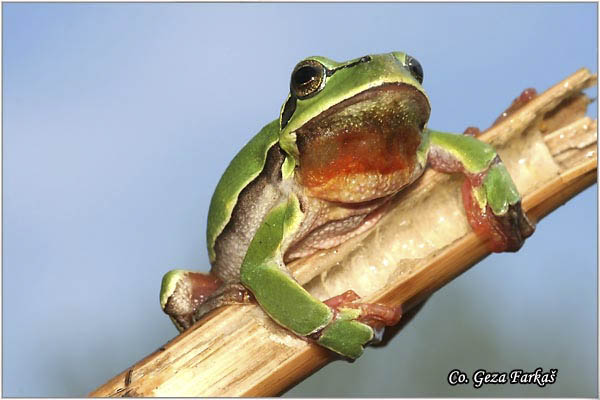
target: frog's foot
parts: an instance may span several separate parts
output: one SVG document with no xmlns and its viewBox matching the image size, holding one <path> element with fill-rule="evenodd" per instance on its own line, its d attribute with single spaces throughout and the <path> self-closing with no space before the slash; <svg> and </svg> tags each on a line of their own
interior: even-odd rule
<svg viewBox="0 0 600 400">
<path fill-rule="evenodd" d="M 352 290 L 348 290 L 342 294 L 329 299 L 323 302 L 337 313 L 343 308 L 358 310 L 359 314 L 356 318 L 356 320 L 369 326 L 374 330 L 376 342 L 380 340 L 385 326 L 391 326 L 395 325 L 400 321 L 402 314 L 402 310 L 401 306 L 392 307 L 380 304 L 364 303 L 355 302 L 361 297 Z"/>
<path fill-rule="evenodd" d="M 537 92 L 535 88 L 528 88 L 523 90 L 519 96 L 513 100 L 512 104 L 496 119 L 492 125 L 492 127 L 498 124 L 508 118 L 532 100 L 537 97 Z"/>
<path fill-rule="evenodd" d="M 221 305 L 246 301 L 247 293 L 240 285 L 225 285 L 215 275 L 183 270 L 172 270 L 163 277 L 160 300 L 162 309 L 169 316 L 180 332 L 184 331 L 194 324 L 204 314 Z"/>
<path fill-rule="evenodd" d="M 537 91 L 533 88 L 528 88 L 523 90 L 519 96 L 513 100 L 512 104 L 496 119 L 489 129 L 497 125 L 515 113 L 520 109 L 527 104 L 532 100 L 537 97 Z M 481 135 L 488 130 L 481 131 L 478 127 L 468 126 L 462 134 L 469 136 L 476 137 L 482 136 Z"/>
<path fill-rule="evenodd" d="M 333 312 L 333 319 L 325 326 L 308 336 L 319 344 L 353 360 L 362 354 L 365 344 L 381 341 L 385 325 L 395 325 L 400 319 L 402 313 L 400 307 L 390 307 L 379 304 L 371 304 L 355 302 L 360 298 L 354 291 L 350 290 L 324 302 Z"/>
<path fill-rule="evenodd" d="M 477 137 L 481 135 L 482 134 L 481 130 L 478 127 L 470 126 L 464 130 L 463 134 L 468 136 Z"/>
<path fill-rule="evenodd" d="M 234 304 L 243 304 L 251 302 L 253 298 L 252 294 L 242 285 L 238 283 L 228 283 L 223 285 L 208 299 L 197 307 L 194 315 L 195 321 L 201 319 L 204 315 L 217 308 L 222 306 Z"/>
<path fill-rule="evenodd" d="M 493 252 L 514 252 L 520 249 L 524 242 L 535 230 L 535 225 L 530 221 L 522 210 L 520 198 L 516 199 L 502 198 L 503 194 L 502 185 L 490 183 L 486 186 L 486 181 L 480 177 L 467 177 L 462 188 L 463 201 L 468 220 L 472 228 L 479 236 L 488 239 L 488 249 Z M 502 207 L 495 207 L 501 211 L 495 212 L 490 203 L 490 196 L 497 203 L 503 203 Z M 490 169 L 500 168 L 505 171 L 504 166 L 500 163 L 493 165 Z"/>
</svg>

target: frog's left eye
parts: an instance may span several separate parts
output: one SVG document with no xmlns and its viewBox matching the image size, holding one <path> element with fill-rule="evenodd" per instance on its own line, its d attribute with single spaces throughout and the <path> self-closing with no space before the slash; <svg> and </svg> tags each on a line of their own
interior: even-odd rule
<svg viewBox="0 0 600 400">
<path fill-rule="evenodd" d="M 291 93 L 299 99 L 306 99 L 316 94 L 324 87 L 326 74 L 326 69 L 322 64 L 315 60 L 305 60 L 297 64 L 292 73 L 290 85 Z"/>
<path fill-rule="evenodd" d="M 418 60 L 408 55 L 406 55 L 406 59 L 405 60 L 406 66 L 409 70 L 415 79 L 421 84 L 422 84 L 423 80 L 423 70 L 421 65 Z"/>
</svg>

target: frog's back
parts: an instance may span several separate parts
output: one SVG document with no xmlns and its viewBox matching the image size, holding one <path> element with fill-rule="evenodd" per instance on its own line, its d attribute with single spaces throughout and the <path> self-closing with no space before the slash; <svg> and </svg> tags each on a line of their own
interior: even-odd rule
<svg viewBox="0 0 600 400">
<path fill-rule="evenodd" d="M 210 203 L 207 227 L 207 244 L 211 265 L 216 261 L 215 243 L 227 225 L 231 218 L 241 192 L 253 181 L 257 178 L 264 168 L 269 151 L 279 140 L 279 124 L 277 119 L 268 124 L 250 140 L 232 160 L 218 183 Z"/>
</svg>

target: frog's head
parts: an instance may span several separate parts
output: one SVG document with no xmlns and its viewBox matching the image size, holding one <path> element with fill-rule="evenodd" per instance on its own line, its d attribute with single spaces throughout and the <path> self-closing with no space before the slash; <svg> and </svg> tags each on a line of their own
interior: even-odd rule
<svg viewBox="0 0 600 400">
<path fill-rule="evenodd" d="M 310 57 L 297 64 L 291 75 L 290 93 L 282 107 L 280 115 L 280 145 L 288 156 L 283 170 L 284 176 L 291 176 L 291 171 L 312 196 L 327 200 L 348 203 L 367 201 L 394 193 L 415 179 L 423 169 L 422 142 L 422 135 L 430 114 L 429 100 L 421 85 L 423 74 L 420 64 L 413 58 L 400 51 L 386 54 L 371 55 L 341 63 L 322 57 Z"/>
</svg>

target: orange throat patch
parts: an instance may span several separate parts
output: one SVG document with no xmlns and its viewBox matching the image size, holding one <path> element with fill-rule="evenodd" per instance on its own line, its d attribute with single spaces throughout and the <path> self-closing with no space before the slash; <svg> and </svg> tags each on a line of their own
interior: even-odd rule
<svg viewBox="0 0 600 400">
<path fill-rule="evenodd" d="M 418 167 L 417 150 L 421 142 L 421 133 L 429 115 L 429 105 L 423 94 L 409 85 L 388 84 L 359 94 L 326 111 L 306 124 L 297 131 L 297 141 L 300 157 L 298 176 L 300 182 L 313 196 L 331 201 L 350 202 L 362 202 L 385 196 L 394 193 L 413 180 Z"/>
</svg>

